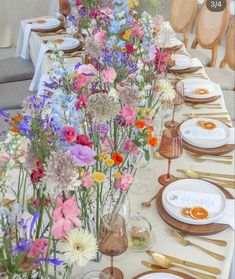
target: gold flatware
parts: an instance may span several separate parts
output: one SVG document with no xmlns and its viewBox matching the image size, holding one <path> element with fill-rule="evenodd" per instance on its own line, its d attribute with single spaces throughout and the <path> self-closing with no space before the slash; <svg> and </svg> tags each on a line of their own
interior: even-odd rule
<svg viewBox="0 0 235 279">
<path fill-rule="evenodd" d="M 226 117 L 214 117 L 216 116 L 210 117 L 206 117 L 206 116 L 203 118 L 210 118 L 216 120 L 218 120 L 222 122 L 230 122 L 230 120 Z M 187 117 L 192 119 L 197 118 L 199 118 L 199 116 L 195 114 L 190 113 L 186 115 L 188 116 Z"/>
<path fill-rule="evenodd" d="M 167 229 L 169 233 L 171 233 L 175 231 L 176 232 L 182 236 L 183 237 L 189 236 L 194 237 L 203 241 L 209 242 L 219 246 L 225 247 L 227 245 L 227 241 L 214 239 L 209 238 L 200 236 L 188 235 L 184 233 L 178 231 L 172 228 L 170 228 L 168 227 Z"/>
<path fill-rule="evenodd" d="M 206 107 L 217 106 L 221 106 L 221 104 L 219 103 L 211 103 L 199 104 L 195 104 L 187 103 L 188 106 L 197 107 L 202 107 L 200 106 Z"/>
<path fill-rule="evenodd" d="M 200 175 L 203 175 L 215 177 L 219 177 L 231 179 L 235 179 L 235 175 L 225 174 L 212 173 L 208 172 L 195 171 L 192 171 Z M 187 170 L 191 171 L 193 170 L 187 169 L 177 169 L 177 171 L 181 172 L 185 172 L 185 170 Z"/>
<path fill-rule="evenodd" d="M 204 252 L 214 258 L 220 261 L 224 261 L 225 257 L 223 255 L 219 254 L 218 254 L 207 249 L 195 243 L 188 240 L 187 240 L 176 231 L 173 231 L 171 235 L 178 241 L 178 243 L 186 247 L 187 246 L 193 246 Z"/>
<path fill-rule="evenodd" d="M 232 163 L 232 161 L 219 160 L 210 158 L 202 158 L 194 157 L 193 155 L 193 159 L 198 162 L 203 162 L 207 161 L 219 163 L 229 165 L 233 164 Z"/>
<path fill-rule="evenodd" d="M 196 114 L 191 113 L 183 114 L 183 116 L 189 116 L 187 115 L 198 116 L 202 116 L 207 115 L 205 116 L 209 115 L 213 116 L 220 115 L 226 115 L 224 114 L 228 115 L 228 113 L 226 112 L 215 112 L 211 113 L 194 113 Z"/>
<path fill-rule="evenodd" d="M 64 32 L 64 29 L 60 29 L 60 30 L 53 32 L 46 32 L 48 33 L 44 32 L 38 32 L 37 34 L 42 37 L 47 36 L 52 36 L 56 35 L 67 34 L 65 30 Z"/>
<path fill-rule="evenodd" d="M 158 270 L 159 269 L 163 269 L 163 267 L 159 265 L 153 264 L 149 262 L 145 261 L 141 261 L 142 264 L 147 267 L 151 269 Z"/>
<path fill-rule="evenodd" d="M 208 158 L 206 157 L 213 158 L 217 158 L 226 159 L 230 160 L 231 159 L 232 161 L 233 157 L 232 155 L 200 155 L 193 153 L 192 153 L 188 151 L 187 153 L 192 156 L 194 157 L 203 158 Z"/>
<path fill-rule="evenodd" d="M 157 264 L 155 267 L 155 265 L 145 261 L 142 261 L 142 264 L 152 269 L 156 269 L 155 268 L 159 269 L 159 265 L 160 266 L 166 269 L 174 267 L 177 268 L 181 269 L 195 275 L 200 278 L 205 279 L 216 279 L 216 277 L 212 275 L 207 274 L 192 270 L 192 269 L 176 264 L 173 264 L 168 258 L 163 255 L 155 253 L 155 255 L 154 259 Z"/>
<path fill-rule="evenodd" d="M 221 272 L 221 270 L 219 268 L 203 265 L 188 261 L 183 260 L 178 258 L 166 255 L 163 255 L 167 258 L 173 263 L 176 263 L 190 267 L 196 268 L 201 270 L 206 271 L 213 274 L 220 274 Z M 159 254 L 152 251 L 147 251 L 148 255 L 149 254 L 154 260 L 156 255 L 157 257 Z"/>
<path fill-rule="evenodd" d="M 141 202 L 142 206 L 146 207 L 150 207 L 153 200 L 156 199 L 156 198 L 158 194 L 155 195 L 155 196 L 150 199 L 150 200 L 146 202 L 142 202 L 142 204 Z"/>
</svg>

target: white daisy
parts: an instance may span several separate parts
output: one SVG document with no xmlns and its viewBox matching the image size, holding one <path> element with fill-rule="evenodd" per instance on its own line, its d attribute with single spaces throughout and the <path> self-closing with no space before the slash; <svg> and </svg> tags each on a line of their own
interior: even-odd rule
<svg viewBox="0 0 235 279">
<path fill-rule="evenodd" d="M 85 266 L 88 262 L 94 258 L 98 249 L 97 245 L 96 240 L 93 235 L 87 231 L 83 229 L 81 229 L 76 228 L 67 234 L 66 240 L 62 243 L 61 248 L 61 252 L 64 254 L 66 263 L 70 265 L 76 264 L 80 266 Z"/>
<path fill-rule="evenodd" d="M 171 83 L 167 80 L 162 79 L 162 80 L 159 81 L 157 86 L 158 90 L 162 95 L 162 99 L 165 100 L 173 101 L 175 97 L 176 93 Z"/>
</svg>

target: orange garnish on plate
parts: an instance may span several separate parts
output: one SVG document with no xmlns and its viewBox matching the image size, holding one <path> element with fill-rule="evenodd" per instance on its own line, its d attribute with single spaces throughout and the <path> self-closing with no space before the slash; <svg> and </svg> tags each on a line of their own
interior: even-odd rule
<svg viewBox="0 0 235 279">
<path fill-rule="evenodd" d="M 181 212 L 180 210 L 182 216 L 188 218 L 192 218 L 190 213 L 191 209 L 192 208 L 184 207 L 186 208 L 181 208 Z"/>
<path fill-rule="evenodd" d="M 204 129 L 208 130 L 212 130 L 218 127 L 217 126 L 214 122 L 211 122 L 207 121 L 209 122 L 205 121 L 198 121 L 198 125 L 202 127 Z"/>
<path fill-rule="evenodd" d="M 191 217 L 196 220 L 203 220 L 208 218 L 209 214 L 207 210 L 201 207 L 195 207 L 191 209 L 190 212 Z"/>
<path fill-rule="evenodd" d="M 47 23 L 46 22 L 46 20 L 40 19 L 41 20 L 37 20 L 36 23 L 41 24 Z"/>
<path fill-rule="evenodd" d="M 195 94 L 200 95 L 204 95 L 209 94 L 209 90 L 205 88 L 197 88 L 199 89 L 195 89 L 194 92 Z"/>
<path fill-rule="evenodd" d="M 62 39 L 56 39 L 52 41 L 56 44 L 61 44 L 65 41 Z"/>
</svg>

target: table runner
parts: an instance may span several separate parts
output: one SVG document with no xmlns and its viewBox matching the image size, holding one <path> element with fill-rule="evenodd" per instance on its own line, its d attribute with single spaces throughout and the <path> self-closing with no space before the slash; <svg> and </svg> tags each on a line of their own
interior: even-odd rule
<svg viewBox="0 0 235 279">
<path fill-rule="evenodd" d="M 224 262 L 220 262 L 212 258 L 193 247 L 184 247 L 177 243 L 175 239 L 170 237 L 166 230 L 167 226 L 159 216 L 154 201 L 151 208 L 145 208 L 141 207 L 141 202 L 145 201 L 154 196 L 161 187 L 157 181 L 157 177 L 161 174 L 166 172 L 167 166 L 167 160 L 158 160 L 152 159 L 150 166 L 154 170 L 156 175 L 148 184 L 149 188 L 148 192 L 142 195 L 136 195 L 130 189 L 129 196 L 131 204 L 131 216 L 137 212 L 148 218 L 152 225 L 155 234 L 156 242 L 152 250 L 169 255 L 196 262 L 200 264 L 215 266 L 221 269 L 221 274 L 216 277 L 219 279 L 228 279 L 233 255 L 234 239 L 234 233 L 231 228 L 221 233 L 210 237 L 225 240 L 229 243 L 226 247 L 219 247 L 193 238 L 194 242 L 203 245 L 203 247 L 210 249 L 218 253 L 223 254 L 226 258 Z M 172 162 L 172 174 L 180 175 L 176 171 L 177 168 L 186 168 L 217 173 L 226 173 L 230 174 L 234 172 L 234 164 L 227 166 L 210 162 L 206 162 L 200 163 L 193 160 L 185 150 L 183 156 Z M 137 274 L 145 271 L 147 269 L 141 264 L 141 260 L 151 260 L 145 253 L 139 254 L 135 254 L 128 251 L 125 254 L 114 259 L 115 266 L 120 267 L 127 279 L 131 278 Z M 51 37 L 40 37 L 36 33 L 32 32 L 30 39 L 30 53 L 32 60 L 35 66 L 40 46 L 43 40 Z M 100 269 L 109 265 L 109 258 L 103 256 L 100 263 L 91 263 L 86 266 L 85 270 Z M 186 119 L 183 114 L 192 112 L 192 108 L 184 104 L 176 113 L 175 119 L 180 122 Z M 44 56 L 41 75 L 53 70 L 52 62 L 49 58 L 49 53 Z M 227 111 L 224 102 L 223 96 L 214 103 L 220 103 L 222 107 L 221 111 Z M 68 58 L 68 65 L 73 66 L 77 63 L 79 58 Z M 207 78 L 204 69 L 200 69 L 196 74 L 201 74 L 203 78 Z M 180 80 L 180 76 L 175 76 L 172 74 L 168 76 L 170 80 Z M 207 113 L 208 109 L 202 109 L 199 113 Z M 184 47 L 180 52 L 187 53 Z M 192 78 L 196 73 L 187 75 Z M 58 35 L 52 38 L 62 37 Z M 230 155 L 235 154 L 232 151 Z M 234 191 L 230 192 L 234 195 Z"/>
</svg>

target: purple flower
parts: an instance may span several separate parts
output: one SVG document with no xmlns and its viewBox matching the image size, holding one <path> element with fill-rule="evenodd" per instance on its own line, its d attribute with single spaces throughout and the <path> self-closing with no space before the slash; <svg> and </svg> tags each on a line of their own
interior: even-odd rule
<svg viewBox="0 0 235 279">
<path fill-rule="evenodd" d="M 96 161 L 94 159 L 95 156 L 97 155 L 96 152 L 91 149 L 91 148 L 87 146 L 83 146 L 79 144 L 78 144 L 74 146 L 73 146 L 68 149 L 68 152 L 72 155 L 75 160 L 77 164 L 77 166 L 82 167 L 93 165 L 94 165 Z"/>
</svg>

